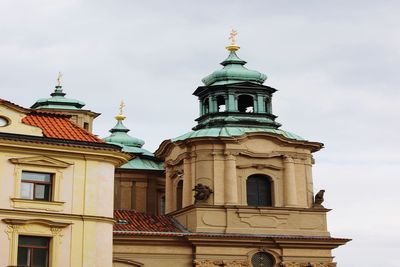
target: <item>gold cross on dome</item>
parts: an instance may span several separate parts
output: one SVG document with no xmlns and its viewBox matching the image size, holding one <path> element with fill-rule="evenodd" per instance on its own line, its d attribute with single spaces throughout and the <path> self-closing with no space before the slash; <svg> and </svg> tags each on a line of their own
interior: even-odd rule
<svg viewBox="0 0 400 267">
<path fill-rule="evenodd" d="M 57 86 L 61 86 L 61 79 L 63 75 L 60 71 L 57 76 L 56 83 Z"/>
<path fill-rule="evenodd" d="M 119 114 L 122 115 L 123 115 L 123 111 L 124 111 L 125 104 L 123 100 L 122 99 L 119 107 Z"/>
<path fill-rule="evenodd" d="M 238 34 L 238 32 L 234 29 L 232 29 L 230 35 L 229 39 L 231 40 L 231 45 L 235 45 L 236 43 L 236 37 Z"/>
</svg>

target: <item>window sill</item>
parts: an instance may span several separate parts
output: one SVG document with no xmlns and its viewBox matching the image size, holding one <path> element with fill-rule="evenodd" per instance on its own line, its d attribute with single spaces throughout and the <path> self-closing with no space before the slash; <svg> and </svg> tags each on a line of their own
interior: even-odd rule
<svg viewBox="0 0 400 267">
<path fill-rule="evenodd" d="M 29 209 L 35 209 L 53 211 L 63 211 L 65 202 L 53 201 L 42 201 L 26 199 L 16 198 L 11 198 L 11 201 L 14 208 Z"/>
</svg>

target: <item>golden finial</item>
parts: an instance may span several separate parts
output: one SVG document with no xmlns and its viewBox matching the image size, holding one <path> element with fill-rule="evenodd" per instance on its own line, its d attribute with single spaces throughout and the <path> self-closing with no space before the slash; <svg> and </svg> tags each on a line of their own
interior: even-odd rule
<svg viewBox="0 0 400 267">
<path fill-rule="evenodd" d="M 119 113 L 116 117 L 115 115 L 116 120 L 121 121 L 119 120 L 123 120 L 127 117 L 123 115 L 123 113 L 125 105 L 124 101 L 122 100 L 119 107 Z"/>
<path fill-rule="evenodd" d="M 233 52 L 239 50 L 240 48 L 236 43 L 236 38 L 238 34 L 238 32 L 234 29 L 232 29 L 230 35 L 229 39 L 231 40 L 231 43 L 227 46 L 226 47 L 227 50 Z"/>
<path fill-rule="evenodd" d="M 61 72 L 58 72 L 57 78 L 56 81 L 56 85 L 57 87 L 61 87 L 61 79 L 63 75 Z"/>
</svg>

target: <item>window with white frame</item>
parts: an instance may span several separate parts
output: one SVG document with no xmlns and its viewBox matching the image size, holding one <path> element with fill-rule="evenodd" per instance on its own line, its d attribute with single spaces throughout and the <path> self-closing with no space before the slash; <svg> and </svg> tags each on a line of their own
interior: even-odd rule
<svg viewBox="0 0 400 267">
<path fill-rule="evenodd" d="M 34 172 L 26 171 L 22 171 L 20 196 L 22 199 L 26 199 L 44 201 L 52 201 L 52 186 L 53 174 L 49 173 Z"/>
</svg>

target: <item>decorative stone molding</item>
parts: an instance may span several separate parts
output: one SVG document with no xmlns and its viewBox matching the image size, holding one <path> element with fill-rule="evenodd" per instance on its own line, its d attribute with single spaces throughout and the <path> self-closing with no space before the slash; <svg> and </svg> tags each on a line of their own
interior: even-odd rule
<svg viewBox="0 0 400 267">
<path fill-rule="evenodd" d="M 223 265 L 222 261 L 208 260 L 194 260 L 194 265 L 198 267 L 218 267 Z"/>
<path fill-rule="evenodd" d="M 63 161 L 53 158 L 45 156 L 36 156 L 34 157 L 14 158 L 9 159 L 9 161 L 15 164 L 30 165 L 34 165 L 51 167 L 56 168 L 66 168 L 74 164 L 67 162 Z"/>
<path fill-rule="evenodd" d="M 18 234 L 19 229 L 19 225 L 9 225 L 11 224 L 7 225 L 7 229 L 5 230 L 5 234 L 6 233 L 9 240 L 11 241 L 13 237 L 13 234 Z"/>
<path fill-rule="evenodd" d="M 337 264 L 336 263 L 328 262 L 281 262 L 280 265 L 282 267 L 336 267 Z"/>
<path fill-rule="evenodd" d="M 60 253 L 59 249 L 61 244 L 63 235 L 62 232 L 63 229 L 72 224 L 73 223 L 67 222 L 62 222 L 54 221 L 43 219 L 26 219 L 6 218 L 1 221 L 8 225 L 5 231 L 9 240 L 9 266 L 17 266 L 18 236 L 21 235 L 35 235 L 51 237 L 53 239 L 52 242 L 51 251 L 49 261 L 52 266 L 58 266 L 58 256 Z"/>
<path fill-rule="evenodd" d="M 227 267 L 235 267 L 250 266 L 248 262 L 246 261 L 240 261 L 234 260 L 236 261 L 222 262 L 225 264 L 222 266 Z"/>
<path fill-rule="evenodd" d="M 235 166 L 239 169 L 253 168 L 258 169 L 267 169 L 278 170 L 282 170 L 283 168 L 279 166 L 277 166 L 270 164 L 243 164 L 241 165 L 240 165 Z"/>
</svg>

